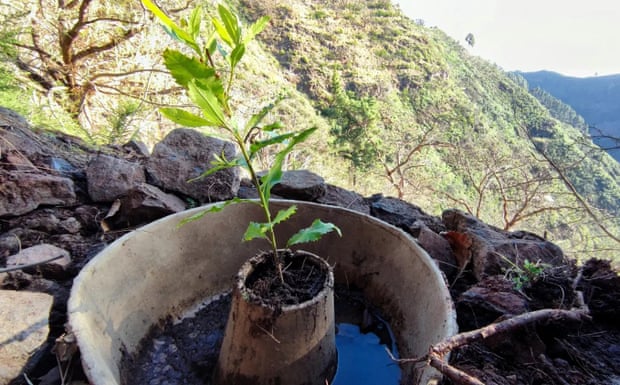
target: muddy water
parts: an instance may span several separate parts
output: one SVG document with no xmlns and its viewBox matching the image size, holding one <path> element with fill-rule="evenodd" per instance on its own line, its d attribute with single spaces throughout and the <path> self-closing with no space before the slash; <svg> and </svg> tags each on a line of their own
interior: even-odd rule
<svg viewBox="0 0 620 385">
<path fill-rule="evenodd" d="M 167 319 L 161 326 L 152 330 L 146 338 L 137 354 L 125 357 L 121 366 L 121 376 L 123 384 L 165 385 L 188 384 L 188 385 L 209 384 L 212 373 L 217 360 L 230 307 L 230 295 L 222 295 L 212 299 L 180 320 Z M 360 292 L 336 288 L 336 320 L 337 326 L 336 341 L 339 358 L 338 369 L 331 385 L 383 385 L 398 384 L 400 379 L 400 368 L 391 361 L 386 351 L 386 347 L 397 357 L 396 345 L 388 323 L 380 313 L 366 302 Z"/>
</svg>

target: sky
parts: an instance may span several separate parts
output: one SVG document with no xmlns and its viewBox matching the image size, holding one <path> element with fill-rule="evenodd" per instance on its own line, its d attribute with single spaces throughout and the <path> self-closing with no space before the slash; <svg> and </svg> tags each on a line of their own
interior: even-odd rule
<svg viewBox="0 0 620 385">
<path fill-rule="evenodd" d="M 470 49 L 471 53 L 495 63 L 507 71 L 519 70 L 524 71 L 548 70 L 571 76 L 580 77 L 613 74 L 620 74 L 620 0 L 429 0 L 395 0 L 405 14 L 413 19 L 423 19 L 427 27 L 436 26 Z M 463 40 L 468 33 L 472 33 L 475 39 L 474 47 L 470 48 Z"/>
</svg>

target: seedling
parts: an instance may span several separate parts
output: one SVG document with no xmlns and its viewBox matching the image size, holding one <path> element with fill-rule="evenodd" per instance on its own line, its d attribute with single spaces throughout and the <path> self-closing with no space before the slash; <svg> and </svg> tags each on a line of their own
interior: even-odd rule
<svg viewBox="0 0 620 385">
<path fill-rule="evenodd" d="M 516 290 L 521 290 L 525 287 L 530 285 L 537 280 L 543 275 L 544 271 L 549 265 L 539 261 L 535 262 L 531 262 L 527 259 L 525 259 L 521 267 L 507 258 L 502 256 L 503 259 L 512 266 L 505 271 L 505 276 L 510 277 Z"/>
<path fill-rule="evenodd" d="M 245 30 L 238 15 L 222 4 L 217 7 L 218 17 L 211 18 L 211 28 L 201 37 L 203 15 L 200 6 L 194 9 L 189 19 L 179 25 L 173 21 L 157 6 L 150 0 L 142 0 L 143 4 L 161 21 L 168 34 L 188 47 L 192 57 L 173 49 L 166 49 L 163 54 L 165 65 L 177 83 L 186 90 L 188 96 L 201 113 L 196 114 L 187 110 L 169 107 L 160 109 L 161 113 L 172 121 L 186 127 L 207 127 L 209 133 L 215 136 L 224 136 L 237 145 L 239 154 L 234 159 L 227 159 L 224 155 L 216 157 L 210 168 L 198 177 L 205 177 L 223 169 L 240 167 L 246 170 L 257 189 L 259 197 L 258 201 L 237 198 L 224 202 L 187 219 L 192 222 L 210 212 L 219 211 L 229 205 L 247 201 L 259 204 L 264 214 L 264 222 L 250 222 L 243 237 L 244 241 L 262 237 L 270 243 L 280 278 L 282 280 L 282 264 L 279 258 L 274 226 L 288 219 L 296 212 L 297 207 L 293 205 L 272 216 L 269 204 L 272 187 L 281 181 L 283 164 L 287 155 L 316 131 L 316 127 L 292 132 L 284 132 L 281 122 L 263 124 L 263 120 L 274 108 L 279 100 L 266 106 L 245 120 L 243 124 L 238 121 L 235 108 L 231 100 L 231 90 L 235 82 L 238 65 L 245 54 L 247 45 L 267 26 L 270 18 L 263 16 Z M 334 224 L 315 219 L 309 227 L 300 230 L 287 241 L 286 247 L 320 239 L 324 234 L 335 231 L 340 235 L 340 229 Z M 254 162 L 258 154 L 268 148 L 276 148 L 275 156 L 268 170 L 259 176 Z M 224 66 L 216 67 L 216 57 L 219 53 L 223 57 Z"/>
</svg>

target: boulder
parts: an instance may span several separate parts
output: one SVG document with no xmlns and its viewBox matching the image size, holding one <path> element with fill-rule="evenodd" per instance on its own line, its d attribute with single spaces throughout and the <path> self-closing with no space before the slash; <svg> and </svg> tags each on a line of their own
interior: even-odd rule
<svg viewBox="0 0 620 385">
<path fill-rule="evenodd" d="M 562 250 L 556 245 L 542 238 L 526 232 L 507 232 L 486 224 L 469 214 L 457 209 L 450 209 L 442 212 L 442 219 L 448 229 L 465 234 L 472 240 L 470 248 L 474 275 L 478 281 L 489 275 L 501 274 L 513 264 L 521 267 L 526 260 L 534 263 L 539 262 L 555 266 L 564 263 L 565 259 Z"/>
<path fill-rule="evenodd" d="M 42 205 L 56 205 L 69 206 L 75 203 L 76 197 L 73 181 L 67 178 L 46 174 L 17 171 L 8 172 L 4 170 L 0 170 L 0 202 L 0 217 L 5 216 L 16 216 L 25 214 L 33 210 Z"/>
<path fill-rule="evenodd" d="M 223 156 L 230 160 L 235 157 L 236 151 L 233 143 L 206 136 L 197 131 L 189 129 L 174 129 L 162 141 L 156 144 L 146 166 L 147 171 L 150 178 L 149 182 L 165 191 L 172 191 L 184 194 L 202 203 L 232 199 L 236 195 L 240 184 L 239 170 L 237 168 L 222 170 L 203 178 L 193 180 L 209 169 L 216 156 Z"/>
<path fill-rule="evenodd" d="M 8 164 L 12 166 L 16 169 L 26 170 L 27 169 L 32 171 L 35 167 L 31 161 L 40 158 L 48 153 L 36 136 L 31 130 L 29 125 L 25 119 L 14 111 L 0 107 L 0 139 L 0 154 Z"/>
<path fill-rule="evenodd" d="M 370 215 L 370 207 L 367 200 L 361 195 L 355 192 L 336 186 L 329 184 L 325 184 L 325 194 L 317 199 L 315 200 L 319 203 L 342 207 Z"/>
<path fill-rule="evenodd" d="M 528 302 L 526 296 L 514 289 L 514 283 L 502 276 L 495 276 L 491 277 L 487 277 L 461 294 L 455 303 L 460 316 L 459 321 L 459 326 L 461 330 L 468 330 L 475 329 L 493 322 L 500 317 L 509 317 L 521 314 L 529 311 Z"/>
<path fill-rule="evenodd" d="M 451 277 L 457 272 L 457 263 L 449 242 L 447 239 L 436 233 L 425 226 L 422 226 L 418 234 L 417 240 L 421 247 L 425 249 L 428 253 L 437 263 L 439 267 L 447 277 Z"/>
<path fill-rule="evenodd" d="M 150 222 L 170 214 L 182 211 L 186 209 L 186 205 L 181 199 L 174 195 L 165 193 L 156 187 L 145 183 L 143 183 L 130 190 L 124 197 L 120 199 L 120 206 L 116 214 L 110 218 L 106 218 L 106 223 L 111 223 L 114 228 L 134 226 Z"/>
<path fill-rule="evenodd" d="M 39 171 L 67 177 L 73 177 L 82 172 L 79 166 L 84 164 L 83 158 L 86 156 L 79 151 L 75 151 L 75 147 L 82 147 L 83 143 L 79 139 L 63 135 L 59 132 L 49 133 L 34 132 L 24 118 L 13 111 L 0 106 L 0 155 L 4 165 L 13 170 L 26 171 Z"/>
<path fill-rule="evenodd" d="M 0 359 L 0 384 L 6 384 L 19 375 L 31 358 L 42 346 L 47 339 L 49 331 L 49 316 L 53 301 L 53 297 L 47 294 L 41 293 L 6 290 L 0 290 L 0 316 Z"/>
<path fill-rule="evenodd" d="M 386 197 L 380 194 L 370 197 L 370 207 L 372 215 L 384 221 L 402 229 L 413 235 L 414 237 L 418 237 L 420 229 L 425 226 L 435 232 L 439 233 L 445 230 L 445 226 L 435 217 L 428 215 L 419 207 L 398 198 Z"/>
<path fill-rule="evenodd" d="M 287 199 L 292 199 L 308 201 L 315 201 L 325 195 L 326 189 L 324 179 L 318 175 L 308 170 L 292 170 L 283 172 L 282 177 L 279 183 L 273 186 L 272 192 Z"/>
<path fill-rule="evenodd" d="M 99 154 L 90 161 L 86 170 L 88 189 L 88 193 L 91 199 L 95 202 L 111 202 L 120 197 L 126 195 L 129 190 L 146 181 L 144 167 L 138 163 L 130 162 L 126 160 L 103 154 Z"/>
<path fill-rule="evenodd" d="M 13 267 L 18 266 L 31 265 L 31 267 L 23 268 L 25 272 L 40 272 L 45 278 L 58 278 L 63 276 L 71 262 L 71 257 L 67 251 L 63 249 L 50 244 L 42 244 L 30 247 L 20 251 L 19 253 L 9 256 L 6 261 L 7 267 Z M 59 257 L 51 261 L 48 260 Z"/>
</svg>

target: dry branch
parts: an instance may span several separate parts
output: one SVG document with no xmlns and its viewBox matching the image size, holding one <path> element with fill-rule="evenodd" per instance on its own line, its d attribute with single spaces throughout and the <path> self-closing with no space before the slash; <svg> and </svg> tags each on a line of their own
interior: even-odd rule
<svg viewBox="0 0 620 385">
<path fill-rule="evenodd" d="M 589 320 L 590 316 L 582 309 L 569 310 L 553 309 L 542 309 L 535 311 L 526 313 L 471 331 L 457 334 L 438 343 L 430 347 L 428 354 L 422 357 L 397 359 L 389 352 L 391 358 L 400 364 L 425 362 L 436 369 L 449 378 L 456 384 L 463 385 L 485 385 L 480 380 L 448 364 L 445 359 L 446 355 L 456 348 L 499 334 L 514 330 L 536 322 L 564 320 L 580 321 Z"/>
</svg>

